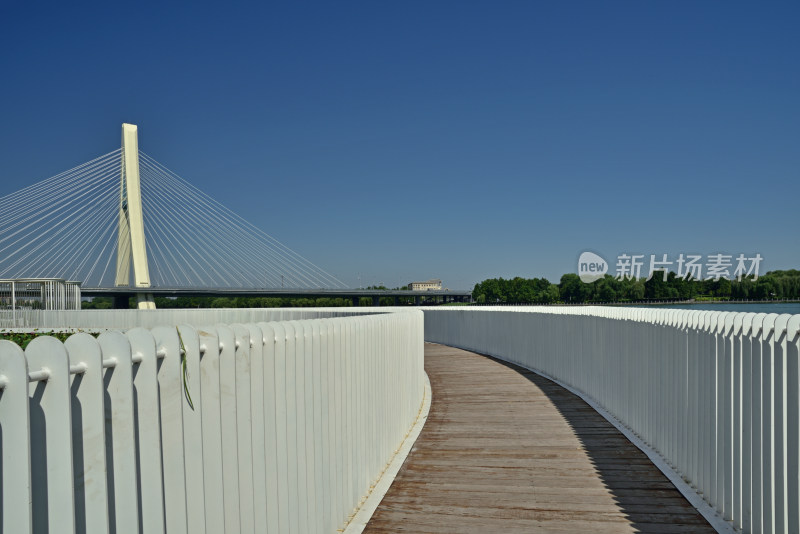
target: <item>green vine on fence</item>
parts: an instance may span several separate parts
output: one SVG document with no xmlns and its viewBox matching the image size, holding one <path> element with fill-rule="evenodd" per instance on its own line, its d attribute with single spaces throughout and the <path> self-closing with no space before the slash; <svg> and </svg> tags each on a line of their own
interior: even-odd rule
<svg viewBox="0 0 800 534">
<path fill-rule="evenodd" d="M 182 370 L 183 386 L 186 397 L 189 405 L 192 410 L 194 410 L 193 401 L 192 401 L 188 386 L 188 378 L 187 358 L 187 354 L 184 343 L 182 337 L 178 328 L 176 326 L 176 331 L 180 342 L 181 356 Z"/>
</svg>

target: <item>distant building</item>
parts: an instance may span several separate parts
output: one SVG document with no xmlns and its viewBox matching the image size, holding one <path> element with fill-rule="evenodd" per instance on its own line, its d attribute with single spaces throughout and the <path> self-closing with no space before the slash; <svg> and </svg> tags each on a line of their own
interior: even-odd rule
<svg viewBox="0 0 800 534">
<path fill-rule="evenodd" d="M 410 290 L 414 291 L 423 290 L 442 290 L 442 281 L 439 279 L 432 279 L 427 281 L 419 282 L 411 282 L 409 285 Z"/>
</svg>

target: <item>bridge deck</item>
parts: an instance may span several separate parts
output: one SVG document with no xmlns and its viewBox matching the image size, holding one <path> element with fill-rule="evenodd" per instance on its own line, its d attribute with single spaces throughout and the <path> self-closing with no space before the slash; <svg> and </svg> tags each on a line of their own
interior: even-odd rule
<svg viewBox="0 0 800 534">
<path fill-rule="evenodd" d="M 647 457 L 586 403 L 554 383 L 524 370 L 477 354 L 440 345 L 426 344 L 425 367 L 431 381 L 433 396 L 429 418 L 410 455 L 364 532 L 462 533 L 475 532 L 595 532 L 602 533 L 643 532 L 715 532 Z"/>
</svg>

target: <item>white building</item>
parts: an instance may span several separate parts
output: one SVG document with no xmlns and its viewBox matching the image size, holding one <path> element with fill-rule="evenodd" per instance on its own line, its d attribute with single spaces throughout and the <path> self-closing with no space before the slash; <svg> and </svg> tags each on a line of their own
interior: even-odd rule
<svg viewBox="0 0 800 534">
<path fill-rule="evenodd" d="M 421 290 L 442 290 L 442 281 L 439 279 L 432 279 L 427 281 L 419 282 L 411 282 L 409 285 L 410 290 L 414 291 Z"/>
</svg>

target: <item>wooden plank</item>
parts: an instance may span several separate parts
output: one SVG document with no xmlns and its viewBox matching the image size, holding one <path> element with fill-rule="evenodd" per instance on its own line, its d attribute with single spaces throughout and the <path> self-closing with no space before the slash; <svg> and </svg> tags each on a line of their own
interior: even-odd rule
<svg viewBox="0 0 800 534">
<path fill-rule="evenodd" d="M 370 533 L 395 532 L 435 533 L 458 532 L 615 532 L 708 533 L 714 531 L 648 458 L 587 404 L 559 386 L 531 372 L 481 355 L 441 345 L 425 344 L 425 367 L 431 382 L 433 397 L 428 421 L 393 484 L 364 531 Z"/>
</svg>

